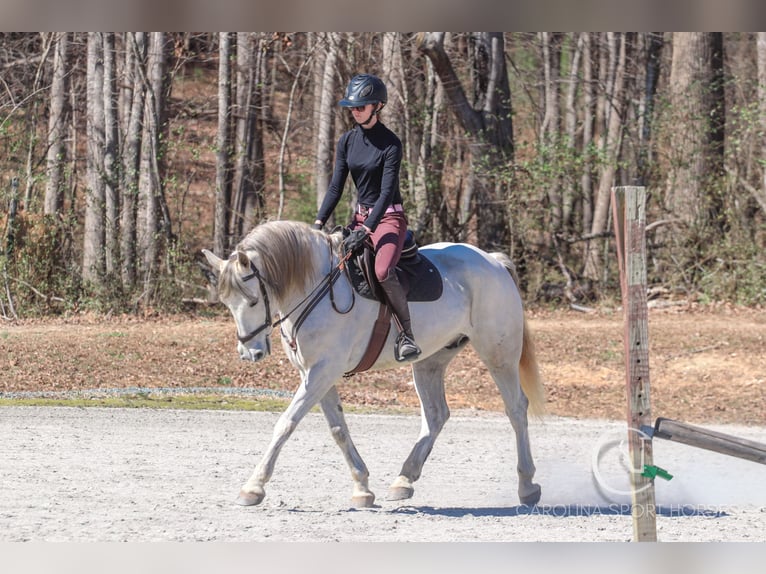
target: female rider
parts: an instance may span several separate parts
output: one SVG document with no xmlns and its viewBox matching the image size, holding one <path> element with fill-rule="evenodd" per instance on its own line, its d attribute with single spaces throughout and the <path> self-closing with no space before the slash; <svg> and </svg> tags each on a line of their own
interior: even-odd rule
<svg viewBox="0 0 766 574">
<path fill-rule="evenodd" d="M 355 251 L 361 249 L 366 239 L 370 237 L 375 251 L 375 273 L 383 289 L 400 331 L 396 343 L 395 356 L 398 361 L 408 361 L 416 358 L 421 352 L 414 340 L 406 295 L 399 281 L 395 268 L 403 248 L 407 226 L 399 186 L 399 173 L 402 155 L 402 144 L 398 137 L 380 121 L 378 115 L 387 101 L 387 88 L 377 76 L 362 73 L 352 78 L 339 105 L 349 108 L 357 125 L 340 137 L 337 144 L 334 171 L 329 187 L 314 223 L 314 228 L 321 229 L 339 202 L 347 177 L 350 172 L 358 193 L 358 204 L 349 227 L 351 232 L 344 242 L 346 248 Z"/>
</svg>

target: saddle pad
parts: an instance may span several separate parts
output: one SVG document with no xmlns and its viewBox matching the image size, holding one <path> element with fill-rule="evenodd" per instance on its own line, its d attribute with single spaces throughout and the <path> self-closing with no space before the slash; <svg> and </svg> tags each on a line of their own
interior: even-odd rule
<svg viewBox="0 0 766 574">
<path fill-rule="evenodd" d="M 428 302 L 437 300 L 441 297 L 443 290 L 443 283 L 441 275 L 433 263 L 421 253 L 408 258 L 400 260 L 396 267 L 399 278 L 407 293 L 407 299 L 411 302 Z M 373 300 L 380 301 L 380 288 L 377 284 L 372 289 L 358 260 L 362 257 L 350 259 L 347 264 L 348 275 L 355 290 L 362 297 Z"/>
</svg>

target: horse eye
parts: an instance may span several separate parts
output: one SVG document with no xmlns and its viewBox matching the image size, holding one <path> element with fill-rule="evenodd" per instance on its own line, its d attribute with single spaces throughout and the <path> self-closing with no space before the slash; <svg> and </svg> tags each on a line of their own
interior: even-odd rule
<svg viewBox="0 0 766 574">
<path fill-rule="evenodd" d="M 251 300 L 249 303 L 249 307 L 253 307 L 257 305 L 258 301 L 256 300 Z"/>
</svg>

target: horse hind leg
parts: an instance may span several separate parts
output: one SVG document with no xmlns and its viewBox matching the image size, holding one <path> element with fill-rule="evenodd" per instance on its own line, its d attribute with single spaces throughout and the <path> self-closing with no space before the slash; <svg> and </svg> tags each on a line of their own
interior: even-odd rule
<svg viewBox="0 0 766 574">
<path fill-rule="evenodd" d="M 404 500 L 412 497 L 414 493 L 413 483 L 419 479 L 424 464 L 432 449 L 438 435 L 449 417 L 449 409 L 445 399 L 444 378 L 445 370 L 451 359 L 458 353 L 460 349 L 445 349 L 433 356 L 414 364 L 412 368 L 415 386 L 421 405 L 421 430 L 417 441 L 403 465 L 399 475 L 390 486 L 388 500 Z"/>
<path fill-rule="evenodd" d="M 518 367 L 506 363 L 499 366 L 488 365 L 491 374 L 501 394 L 505 407 L 506 414 L 510 420 L 516 437 L 517 453 L 518 458 L 517 469 L 519 480 L 518 494 L 521 504 L 532 506 L 538 503 L 541 497 L 541 488 L 539 484 L 533 482 L 533 478 L 536 471 L 531 452 L 528 428 L 528 400 L 521 388 Z"/>
<path fill-rule="evenodd" d="M 339 395 L 334 385 L 322 399 L 320 403 L 321 408 L 330 428 L 331 433 L 335 441 L 339 446 L 350 469 L 353 481 L 352 505 L 356 508 L 368 508 L 374 505 L 375 495 L 369 490 L 368 483 L 369 473 L 350 436 L 343 412 Z"/>
</svg>

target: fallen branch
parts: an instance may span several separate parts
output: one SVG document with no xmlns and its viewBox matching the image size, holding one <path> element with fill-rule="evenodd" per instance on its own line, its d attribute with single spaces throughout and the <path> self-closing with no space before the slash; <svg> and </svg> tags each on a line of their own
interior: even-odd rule
<svg viewBox="0 0 766 574">
<path fill-rule="evenodd" d="M 11 277 L 7 277 L 11 280 L 29 289 L 34 294 L 38 297 L 48 301 L 63 302 L 61 303 L 67 302 L 63 298 L 52 295 L 47 295 L 43 293 L 27 282 L 23 280 L 17 278 Z"/>
</svg>

